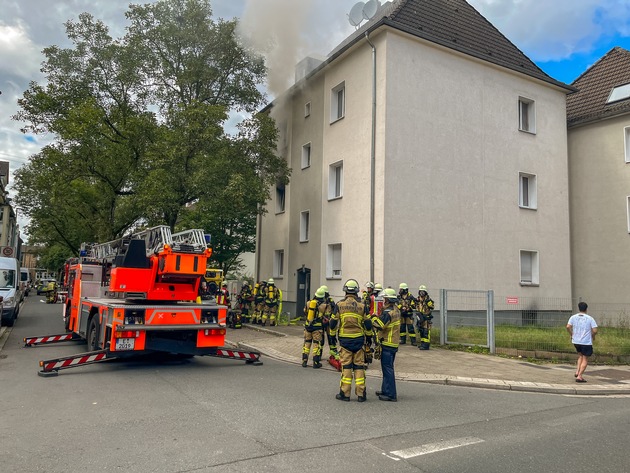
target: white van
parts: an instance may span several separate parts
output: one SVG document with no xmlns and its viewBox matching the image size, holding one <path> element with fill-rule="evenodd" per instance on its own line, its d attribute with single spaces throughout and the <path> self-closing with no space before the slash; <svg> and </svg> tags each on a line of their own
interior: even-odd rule
<svg viewBox="0 0 630 473">
<path fill-rule="evenodd" d="M 1 324 L 12 327 L 18 315 L 20 303 L 22 298 L 22 292 L 20 286 L 20 267 L 16 258 L 4 257 L 0 257 L 0 297 L 2 297 L 2 307 Z"/>
<path fill-rule="evenodd" d="M 29 277 L 29 273 L 28 268 L 21 267 L 20 272 L 20 287 L 22 294 L 22 300 L 27 296 L 29 295 L 30 286 Z"/>
</svg>

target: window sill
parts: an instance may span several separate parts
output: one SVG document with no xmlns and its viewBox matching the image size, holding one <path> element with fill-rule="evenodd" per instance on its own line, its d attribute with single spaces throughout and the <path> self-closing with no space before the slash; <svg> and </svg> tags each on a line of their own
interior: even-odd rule
<svg viewBox="0 0 630 473">
<path fill-rule="evenodd" d="M 535 130 L 533 131 L 522 129 L 519 128 L 519 131 L 524 133 L 532 135 L 536 135 L 536 131 Z"/>
<path fill-rule="evenodd" d="M 308 238 L 307 240 L 300 240 L 299 243 L 307 243 L 309 242 Z"/>
<path fill-rule="evenodd" d="M 311 167 L 310 163 L 309 165 L 308 165 L 301 167 L 301 170 L 303 170 L 307 169 Z"/>
<path fill-rule="evenodd" d="M 523 287 L 539 287 L 539 283 L 522 282 L 521 280 L 520 285 Z"/>
<path fill-rule="evenodd" d="M 280 215 L 285 213 L 285 210 L 281 210 L 283 211 L 277 211 L 276 210 L 275 215 Z"/>
<path fill-rule="evenodd" d="M 329 197 L 328 199 L 329 203 L 331 201 L 338 200 L 342 199 L 343 196 L 338 196 L 334 197 Z"/>
<path fill-rule="evenodd" d="M 330 125 L 331 125 L 338 122 L 344 118 L 344 116 L 341 116 L 341 117 L 331 120 Z"/>
<path fill-rule="evenodd" d="M 533 211 L 537 210 L 537 207 L 531 207 L 520 205 L 519 204 L 519 208 L 526 210 L 535 210 Z"/>
</svg>

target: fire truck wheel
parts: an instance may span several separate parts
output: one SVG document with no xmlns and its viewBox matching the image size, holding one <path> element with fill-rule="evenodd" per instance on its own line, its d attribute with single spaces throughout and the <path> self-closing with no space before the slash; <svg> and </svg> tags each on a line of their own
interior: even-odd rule
<svg viewBox="0 0 630 473">
<path fill-rule="evenodd" d="M 99 349 L 98 342 L 99 327 L 98 316 L 94 315 L 90 320 L 87 333 L 87 339 L 88 351 L 94 351 Z"/>
</svg>

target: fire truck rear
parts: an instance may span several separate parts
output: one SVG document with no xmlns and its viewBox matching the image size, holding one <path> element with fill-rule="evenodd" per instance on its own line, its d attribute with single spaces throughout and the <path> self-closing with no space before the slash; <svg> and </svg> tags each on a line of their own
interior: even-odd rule
<svg viewBox="0 0 630 473">
<path fill-rule="evenodd" d="M 68 261 L 65 270 L 65 283 L 67 294 L 63 311 L 66 334 L 24 338 L 25 346 L 74 340 L 87 342 L 88 352 L 69 357 L 40 361 L 40 375 L 56 375 L 59 370 L 132 355 L 160 352 L 183 356 L 203 355 L 243 360 L 249 363 L 260 364 L 260 353 L 239 351 L 223 347 L 225 341 L 227 308 L 209 300 L 199 305 L 195 302 L 211 251 L 207 246 L 203 231 L 198 229 L 172 234 L 168 226 L 158 226 L 112 242 L 82 245 L 81 255 Z"/>
</svg>

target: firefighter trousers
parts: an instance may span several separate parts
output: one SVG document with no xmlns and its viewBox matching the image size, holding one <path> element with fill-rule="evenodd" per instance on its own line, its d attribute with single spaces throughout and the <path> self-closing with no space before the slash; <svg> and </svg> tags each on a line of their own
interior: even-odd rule
<svg viewBox="0 0 630 473">
<path fill-rule="evenodd" d="M 355 352 L 351 351 L 340 345 L 339 350 L 340 361 L 342 366 L 340 389 L 345 397 L 350 397 L 353 378 L 355 383 L 355 393 L 360 397 L 364 396 L 365 392 L 365 356 L 363 348 Z"/>
<path fill-rule="evenodd" d="M 402 316 L 400 326 L 400 344 L 406 344 L 407 336 L 409 337 L 409 341 L 414 347 L 416 344 L 416 335 L 413 323 L 414 323 L 413 316 L 409 315 L 410 316 Z"/>
<path fill-rule="evenodd" d="M 304 343 L 302 353 L 302 358 L 303 362 L 308 362 L 309 355 L 311 352 L 312 347 L 313 360 L 314 364 L 320 363 L 321 358 L 323 339 L 323 330 L 317 330 L 309 331 L 305 329 L 304 332 Z"/>
</svg>

